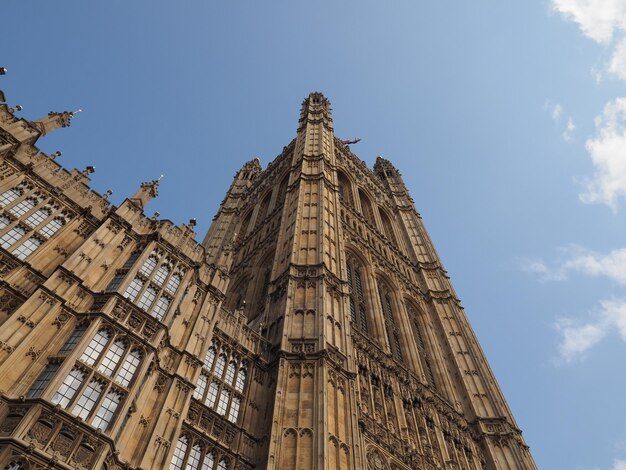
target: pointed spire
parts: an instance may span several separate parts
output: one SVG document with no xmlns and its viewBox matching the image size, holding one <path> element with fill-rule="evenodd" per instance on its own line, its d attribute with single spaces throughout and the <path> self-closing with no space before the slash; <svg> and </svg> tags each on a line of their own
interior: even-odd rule
<svg viewBox="0 0 626 470">
<path fill-rule="evenodd" d="M 332 118 L 330 101 L 321 92 L 313 92 L 303 101 L 300 115 L 298 132 L 305 126 L 307 122 L 313 122 L 322 119 L 327 126 L 332 130 Z"/>
<path fill-rule="evenodd" d="M 158 188 L 163 175 L 161 175 L 158 179 L 147 182 L 142 182 L 139 189 L 129 200 L 142 208 L 140 209 L 144 209 L 148 202 L 154 198 L 158 196 Z"/>
<path fill-rule="evenodd" d="M 373 168 L 376 174 L 383 179 L 387 177 L 399 177 L 401 176 L 399 172 L 391 162 L 381 156 L 377 156 L 376 161 Z"/>
<path fill-rule="evenodd" d="M 51 112 L 45 117 L 32 123 L 40 130 L 42 136 L 62 127 L 67 127 L 70 125 L 72 117 L 83 111 L 79 109 L 72 112 L 65 111 L 60 113 L 56 112 Z"/>
</svg>

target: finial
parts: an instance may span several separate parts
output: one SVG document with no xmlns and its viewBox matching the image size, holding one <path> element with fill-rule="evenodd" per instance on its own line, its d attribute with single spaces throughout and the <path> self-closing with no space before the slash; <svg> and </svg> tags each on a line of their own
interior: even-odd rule
<svg viewBox="0 0 626 470">
<path fill-rule="evenodd" d="M 0 75 L 6 75 L 8 71 L 8 69 L 4 67 L 0 67 Z"/>
<path fill-rule="evenodd" d="M 95 167 L 90 165 L 91 166 L 87 166 L 81 173 L 83 176 L 87 176 L 90 174 L 94 173 L 96 168 Z"/>
<path fill-rule="evenodd" d="M 113 194 L 113 191 L 110 189 L 108 189 L 105 193 L 104 198 L 107 198 Z"/>
<path fill-rule="evenodd" d="M 82 110 L 83 109 L 79 108 L 78 109 L 70 113 L 73 116 L 77 114 L 82 112 Z"/>
<path fill-rule="evenodd" d="M 151 219 L 151 220 L 156 221 L 157 219 L 160 215 L 161 214 L 157 211 L 155 211 Z"/>
<path fill-rule="evenodd" d="M 196 226 L 197 222 L 196 218 L 191 218 L 189 221 L 188 225 L 193 228 L 194 227 Z"/>
<path fill-rule="evenodd" d="M 61 156 L 62 154 L 62 152 L 58 150 L 57 151 L 50 155 L 50 158 L 54 159 Z"/>
<path fill-rule="evenodd" d="M 160 182 L 164 177 L 164 176 L 162 173 L 160 176 L 156 181 Z"/>
<path fill-rule="evenodd" d="M 9 108 L 9 111 L 12 113 L 18 112 L 23 110 L 23 106 L 19 105 L 17 105 L 14 107 Z"/>
</svg>

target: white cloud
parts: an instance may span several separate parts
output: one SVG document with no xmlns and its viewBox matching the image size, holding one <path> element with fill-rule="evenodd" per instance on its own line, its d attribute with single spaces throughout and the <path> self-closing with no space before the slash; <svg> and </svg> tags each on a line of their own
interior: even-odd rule
<svg viewBox="0 0 626 470">
<path fill-rule="evenodd" d="M 568 363 L 585 353 L 612 332 L 617 332 L 623 341 L 626 341 L 626 299 L 601 301 L 599 309 L 594 313 L 592 321 L 581 323 L 568 318 L 561 318 L 554 324 L 560 335 L 558 347 L 560 359 Z"/>
<path fill-rule="evenodd" d="M 551 117 L 553 121 L 557 127 L 562 127 L 559 125 L 564 113 L 564 109 L 562 105 L 558 103 L 553 103 L 549 100 L 547 100 L 544 105 L 544 110 L 550 113 Z M 576 127 L 572 117 L 568 116 L 567 120 L 563 129 L 562 135 L 563 139 L 567 142 L 571 142 L 573 138 L 573 132 L 575 131 Z"/>
<path fill-rule="evenodd" d="M 626 38 L 624 38 L 616 45 L 613 51 L 611 59 L 607 67 L 609 73 L 622 80 L 626 81 Z"/>
<path fill-rule="evenodd" d="M 616 459 L 613 464 L 613 469 L 611 470 L 626 470 L 626 460 L 620 460 Z"/>
<path fill-rule="evenodd" d="M 603 115 L 596 118 L 597 136 L 586 141 L 586 148 L 590 155 L 595 168 L 595 172 L 592 178 L 584 182 L 586 187 L 584 193 L 579 196 L 582 201 L 588 203 L 604 203 L 616 211 L 619 197 L 626 196 L 626 98 L 620 96 L 605 106 Z"/>
<path fill-rule="evenodd" d="M 568 117 L 567 123 L 566 124 L 565 129 L 562 134 L 563 139 L 567 142 L 571 142 L 573 139 L 573 134 L 576 128 L 572 117 Z"/>
<path fill-rule="evenodd" d="M 543 260 L 535 259 L 522 259 L 522 270 L 538 274 L 542 281 L 559 281 L 566 280 L 571 272 L 577 272 L 596 277 L 606 277 L 622 285 L 626 285 L 626 248 L 614 250 L 605 255 L 591 251 L 576 245 L 571 245 L 560 249 L 562 259 L 553 267 L 548 266 Z"/>
<path fill-rule="evenodd" d="M 626 30 L 626 1 L 622 0 L 552 0 L 553 9 L 564 15 L 568 19 L 577 23 L 584 34 L 597 42 L 605 44 L 610 43 L 616 31 L 622 30 Z"/>
<path fill-rule="evenodd" d="M 563 109 L 561 105 L 557 103 L 552 108 L 552 118 L 554 122 L 558 124 L 559 121 L 562 113 Z"/>
</svg>

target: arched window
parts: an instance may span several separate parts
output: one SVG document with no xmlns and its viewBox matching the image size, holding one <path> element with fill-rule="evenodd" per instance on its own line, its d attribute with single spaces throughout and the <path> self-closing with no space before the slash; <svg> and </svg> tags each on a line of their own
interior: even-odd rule
<svg viewBox="0 0 626 470">
<path fill-rule="evenodd" d="M 397 241 L 391 220 L 388 216 L 386 212 L 381 208 L 379 208 L 379 212 L 381 219 L 385 235 L 388 240 L 396 246 L 398 246 Z"/>
<path fill-rule="evenodd" d="M 124 387 L 128 387 L 128 386 L 132 380 L 136 370 L 141 362 L 142 354 L 140 350 L 135 349 L 127 356 L 119 371 L 115 380 L 115 382 Z"/>
<path fill-rule="evenodd" d="M 222 349 L 214 341 L 206 356 L 203 370 L 200 375 L 193 394 L 193 398 L 204 403 L 208 407 L 213 409 L 218 413 L 224 416 L 231 422 L 237 422 L 243 398 L 242 394 L 246 384 L 247 375 L 246 366 L 240 366 L 241 361 L 237 354 L 233 354 L 227 350 Z M 214 370 L 210 369 L 215 361 Z"/>
<path fill-rule="evenodd" d="M 376 225 L 375 219 L 372 207 L 370 200 L 366 194 L 359 188 L 359 195 L 361 206 L 361 210 L 362 214 L 368 223 L 375 227 Z"/>
<path fill-rule="evenodd" d="M 43 241 L 38 238 L 34 236 L 25 241 L 15 249 L 13 253 L 18 259 L 23 260 L 31 254 L 38 248 L 43 244 Z"/>
<path fill-rule="evenodd" d="M 118 391 L 110 391 L 106 396 L 92 421 L 92 425 L 98 429 L 102 430 L 106 430 L 120 403 L 123 397 Z"/>
<path fill-rule="evenodd" d="M 226 459 L 224 459 L 219 462 L 217 470 L 228 470 L 229 463 L 228 462 Z"/>
<path fill-rule="evenodd" d="M 52 211 L 48 208 L 39 209 L 29 216 L 24 222 L 31 227 L 35 228 L 36 227 L 45 221 L 48 217 L 52 215 Z"/>
<path fill-rule="evenodd" d="M 171 269 L 171 268 L 168 264 L 164 263 L 159 268 L 155 274 L 152 279 L 153 282 L 159 286 L 162 286 L 165 280 L 169 274 Z"/>
<path fill-rule="evenodd" d="M 252 214 L 251 210 L 244 218 L 239 230 L 237 234 L 237 243 L 239 243 L 244 239 L 247 234 L 247 233 L 251 219 Z"/>
<path fill-rule="evenodd" d="M 209 348 L 205 357 L 204 363 L 205 367 L 209 370 L 211 370 L 216 354 L 215 343 L 213 343 L 213 345 Z"/>
<path fill-rule="evenodd" d="M 110 346 L 103 359 L 98 367 L 98 371 L 107 376 L 111 377 L 113 371 L 119 362 L 124 353 L 126 349 L 126 344 L 124 340 L 119 339 Z"/>
<path fill-rule="evenodd" d="M 201 470 L 213 470 L 215 462 L 215 454 L 212 452 L 208 452 L 205 457 L 203 463 Z"/>
<path fill-rule="evenodd" d="M 234 385 L 234 382 L 236 370 L 236 363 L 232 360 L 231 363 L 230 361 L 226 370 L 226 374 L 224 380 L 227 384 L 232 385 Z"/>
<path fill-rule="evenodd" d="M 192 448 L 189 454 L 186 467 L 186 470 L 198 470 L 200 462 L 202 450 L 200 444 L 195 444 Z"/>
<path fill-rule="evenodd" d="M 134 278 L 127 287 L 124 296 L 133 302 L 139 307 L 161 321 L 167 313 L 172 303 L 173 298 L 182 281 L 183 271 L 179 266 L 173 275 L 174 268 L 172 260 L 166 260 L 159 266 L 160 256 L 155 250 L 143 264 Z M 113 287 L 117 288 L 126 274 L 121 271 L 112 282 Z M 111 289 L 110 285 L 107 290 Z"/>
<path fill-rule="evenodd" d="M 345 204 L 353 207 L 354 205 L 352 190 L 352 186 L 347 176 L 343 172 L 339 171 L 337 172 L 339 193 L 340 198 Z"/>
<path fill-rule="evenodd" d="M 224 371 L 226 363 L 226 356 L 225 354 L 221 354 L 218 359 L 215 366 L 214 375 L 219 378 L 222 378 Z"/>
<path fill-rule="evenodd" d="M 201 400 L 204 395 L 208 381 L 208 377 L 205 373 L 201 373 L 193 393 L 193 397 L 199 400 Z"/>
<path fill-rule="evenodd" d="M 15 226 L 6 233 L 0 238 L 0 245 L 3 248 L 8 249 L 12 246 L 18 241 L 27 233 L 26 229 L 20 226 Z"/>
<path fill-rule="evenodd" d="M 150 275 L 156 267 L 158 262 L 158 258 L 154 255 L 150 255 L 146 260 L 142 266 L 139 272 L 147 276 L 151 276 Z"/>
<path fill-rule="evenodd" d="M 238 373 L 235 385 L 235 390 L 241 393 L 242 393 L 244 388 L 247 376 L 247 372 L 245 367 L 241 367 Z"/>
<path fill-rule="evenodd" d="M 47 238 L 51 237 L 65 225 L 65 220 L 56 216 L 54 219 L 49 222 L 40 230 L 41 234 Z"/>
<path fill-rule="evenodd" d="M 350 288 L 349 296 L 351 320 L 356 327 L 364 332 L 368 332 L 367 303 L 364 293 L 363 282 L 363 268 L 355 257 L 349 256 L 347 260 L 347 270 L 348 284 Z"/>
<path fill-rule="evenodd" d="M 391 293 L 387 286 L 380 282 L 379 283 L 379 297 L 384 317 L 388 341 L 392 353 L 397 360 L 402 361 L 403 359 L 400 343 L 398 326 L 396 324 Z"/>
<path fill-rule="evenodd" d="M 271 197 L 271 192 L 268 192 L 266 196 L 264 198 L 261 204 L 257 213 L 256 221 L 256 225 L 257 225 L 263 221 L 268 214 L 268 210 L 270 205 Z"/>
<path fill-rule="evenodd" d="M 62 407 L 66 407 L 69 403 L 85 378 L 86 374 L 84 371 L 75 367 L 72 369 L 51 400 L 53 404 L 58 404 Z"/>
<path fill-rule="evenodd" d="M 87 347 L 79 359 L 81 361 L 89 365 L 93 365 L 101 353 L 104 348 L 110 337 L 110 332 L 106 329 L 100 329 L 96 334 Z"/>
<path fill-rule="evenodd" d="M 189 440 L 186 435 L 182 435 L 178 440 L 175 448 L 170 466 L 170 470 L 182 470 L 185 457 L 187 450 Z"/>
<path fill-rule="evenodd" d="M 9 209 L 10 213 L 19 218 L 36 207 L 39 201 L 36 198 L 28 197 Z"/>
<path fill-rule="evenodd" d="M 426 380 L 431 386 L 436 387 L 436 384 L 431 364 L 431 360 L 423 334 L 422 316 L 417 308 L 411 303 L 407 302 L 406 306 L 413 329 L 414 334 L 419 353 L 421 364 L 426 376 Z"/>
<path fill-rule="evenodd" d="M 9 205 L 20 197 L 21 197 L 23 193 L 23 189 L 19 188 L 13 188 L 6 191 L 0 195 L 0 205 L 5 206 Z"/>
<path fill-rule="evenodd" d="M 180 274 L 176 273 L 177 274 L 173 274 L 167 284 L 166 289 L 169 293 L 174 294 L 178 288 L 181 282 L 182 278 Z"/>
</svg>

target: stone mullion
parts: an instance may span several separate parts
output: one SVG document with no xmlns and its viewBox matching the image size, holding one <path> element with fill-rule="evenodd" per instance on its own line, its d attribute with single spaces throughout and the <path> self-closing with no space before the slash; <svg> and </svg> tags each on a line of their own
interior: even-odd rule
<svg viewBox="0 0 626 470">
<path fill-rule="evenodd" d="M 405 346 L 403 353 L 404 364 L 411 369 L 419 376 L 426 377 L 426 371 L 423 370 L 420 359 L 417 345 L 414 333 L 414 329 L 412 325 L 402 296 L 393 291 L 393 300 L 396 306 L 396 310 L 397 314 L 394 319 L 400 324 L 396 326 L 401 338 L 401 345 Z"/>
</svg>

